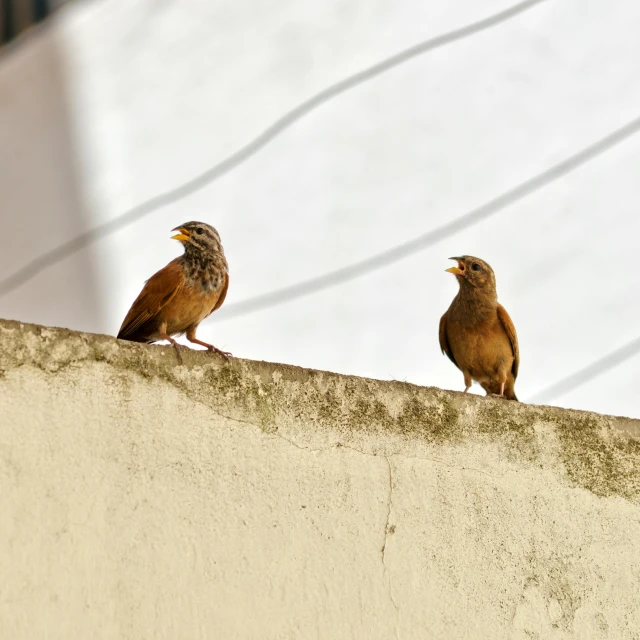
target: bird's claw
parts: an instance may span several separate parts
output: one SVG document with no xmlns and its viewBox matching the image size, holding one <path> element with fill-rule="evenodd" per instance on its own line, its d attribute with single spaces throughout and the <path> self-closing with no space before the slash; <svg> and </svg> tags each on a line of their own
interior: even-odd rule
<svg viewBox="0 0 640 640">
<path fill-rule="evenodd" d="M 207 349 L 211 352 L 217 353 L 219 355 L 225 358 L 226 359 L 228 359 L 232 356 L 231 352 L 229 352 L 223 351 L 219 349 L 212 345 Z"/>
</svg>

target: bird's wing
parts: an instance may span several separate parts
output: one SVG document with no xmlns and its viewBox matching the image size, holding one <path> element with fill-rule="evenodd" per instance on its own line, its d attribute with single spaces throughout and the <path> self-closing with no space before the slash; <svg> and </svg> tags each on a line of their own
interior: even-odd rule
<svg viewBox="0 0 640 640">
<path fill-rule="evenodd" d="M 446 332 L 446 319 L 447 315 L 446 313 L 440 318 L 439 331 L 439 340 L 441 349 L 443 353 L 445 353 L 454 364 L 455 366 L 459 368 L 455 360 L 451 349 L 448 340 Z"/>
<path fill-rule="evenodd" d="M 129 311 L 123 322 L 117 337 L 122 338 L 131 337 L 136 331 L 160 312 L 175 296 L 184 287 L 184 274 L 176 258 L 147 280 L 142 290 Z"/>
<path fill-rule="evenodd" d="M 207 317 L 216 310 L 222 306 L 226 297 L 229 285 L 229 275 L 227 271 L 225 271 L 225 281 L 220 295 L 215 305 L 211 311 L 207 315 Z"/>
<path fill-rule="evenodd" d="M 502 305 L 498 304 L 497 309 L 497 314 L 506 332 L 511 344 L 514 356 L 514 361 L 512 369 L 514 381 L 517 376 L 519 367 L 519 346 L 515 327 L 509 315 L 506 310 Z"/>
</svg>

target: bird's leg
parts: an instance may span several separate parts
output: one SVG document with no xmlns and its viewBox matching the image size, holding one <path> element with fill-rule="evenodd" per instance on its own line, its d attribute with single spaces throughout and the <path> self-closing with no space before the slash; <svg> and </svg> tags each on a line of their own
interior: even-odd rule
<svg viewBox="0 0 640 640">
<path fill-rule="evenodd" d="M 226 352 L 219 349 L 213 345 L 200 340 L 196 338 L 195 333 L 195 328 L 193 329 L 189 329 L 186 334 L 186 338 L 192 343 L 200 345 L 206 347 L 210 351 L 214 352 L 228 359 L 232 355 L 230 352 Z"/>
<path fill-rule="evenodd" d="M 172 344 L 176 351 L 177 357 L 179 364 L 183 364 L 182 356 L 180 350 L 180 346 L 175 339 L 170 336 L 164 332 L 159 332 L 159 336 L 164 340 L 168 341 Z"/>
<path fill-rule="evenodd" d="M 489 395 L 496 397 L 500 397 L 504 398 L 504 395 L 505 381 L 502 381 L 500 384 L 500 392 L 499 394 L 493 393 Z"/>
<path fill-rule="evenodd" d="M 467 372 L 463 372 L 464 376 L 464 380 L 465 386 L 464 393 L 467 393 L 470 388 L 471 388 L 472 384 L 472 379 L 471 375 Z"/>
</svg>

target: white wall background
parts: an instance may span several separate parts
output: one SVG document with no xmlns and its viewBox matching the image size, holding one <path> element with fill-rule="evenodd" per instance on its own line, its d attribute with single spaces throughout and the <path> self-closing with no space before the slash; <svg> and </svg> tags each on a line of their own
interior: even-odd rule
<svg viewBox="0 0 640 640">
<path fill-rule="evenodd" d="M 77 140 L 67 83 L 75 83 L 77 78 L 69 77 L 67 54 L 61 47 L 61 40 L 54 30 L 35 28 L 0 50 L 0 219 L 2 226 L 0 237 L 0 281 L 31 259 L 73 237 L 95 223 L 84 197 L 88 193 L 81 174 L 83 140 Z M 0 297 L 0 315 L 58 326 L 72 326 L 89 331 L 102 325 L 105 316 L 92 252 L 84 252 L 40 274 L 37 279 L 6 297 Z"/>
<path fill-rule="evenodd" d="M 103 314 L 88 324 L 61 312 L 59 324 L 114 334 L 145 279 L 181 251 L 168 232 L 185 220 L 201 219 L 216 225 L 222 236 L 233 276 L 226 306 L 357 261 L 452 220 L 595 141 L 640 115 L 640 84 L 638 78 L 640 5 L 582 0 L 550 0 L 500 26 L 422 56 L 338 98 L 304 118 L 248 162 L 196 194 L 156 212 L 71 257 L 0 300 L 0 315 L 40 322 L 41 309 L 20 307 L 21 295 L 38 300 L 43 290 L 55 291 L 61 309 L 72 308 L 84 291 L 75 286 L 89 257 L 98 266 Z M 183 0 L 179 2 L 103 0 L 64 8 L 47 31 L 63 49 L 69 116 L 74 128 L 78 175 L 90 227 L 110 219 L 144 200 L 192 178 L 241 147 L 289 109 L 334 82 L 415 43 L 469 23 L 510 6 L 506 0 L 393 0 L 301 3 L 290 0 Z M 446 269 L 448 256 L 466 253 L 483 257 L 496 269 L 500 299 L 514 319 L 521 343 L 521 371 L 516 388 L 522 400 L 633 339 L 639 333 L 640 279 L 637 267 L 640 143 L 638 135 L 554 184 L 484 222 L 391 267 L 315 295 L 239 318 L 206 321 L 198 335 L 240 356 L 462 390 L 462 374 L 439 352 L 438 321 L 458 287 Z M 640 358 L 635 358 L 556 400 L 556 404 L 617 414 L 640 416 Z M 4 228 L 12 224 L 10 204 L 19 189 L 2 179 Z M 33 207 L 32 216 L 46 217 L 53 203 L 48 199 Z M 27 247 L 10 265 L 20 267 L 36 249 Z M 58 244 L 51 235 L 37 244 Z M 38 46 L 36 36 L 22 48 Z"/>
</svg>

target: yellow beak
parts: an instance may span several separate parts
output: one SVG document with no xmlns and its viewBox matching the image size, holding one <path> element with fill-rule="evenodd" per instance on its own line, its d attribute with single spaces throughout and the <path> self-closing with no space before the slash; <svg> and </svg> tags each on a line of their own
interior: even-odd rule
<svg viewBox="0 0 640 640">
<path fill-rule="evenodd" d="M 172 230 L 175 231 L 177 230 L 181 232 L 171 237 L 171 239 L 174 239 L 180 241 L 185 241 L 189 239 L 190 238 L 190 234 L 188 230 L 184 228 L 176 228 Z"/>
<path fill-rule="evenodd" d="M 451 257 L 450 260 L 455 260 L 458 264 L 458 266 L 447 269 L 445 271 L 453 274 L 457 276 L 465 276 L 464 269 L 464 264 L 462 258 L 458 257 Z"/>
</svg>

